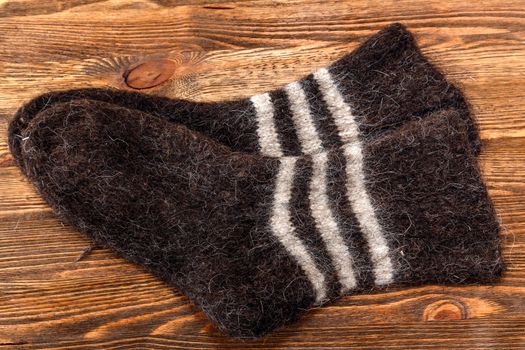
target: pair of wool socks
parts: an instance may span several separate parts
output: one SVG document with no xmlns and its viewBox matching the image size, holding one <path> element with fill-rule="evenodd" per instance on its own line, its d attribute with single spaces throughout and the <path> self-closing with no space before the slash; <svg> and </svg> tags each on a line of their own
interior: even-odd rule
<svg viewBox="0 0 525 350">
<path fill-rule="evenodd" d="M 365 44 L 329 67 L 276 91 L 222 104 L 206 104 L 96 89 L 79 90 L 47 94 L 30 102 L 17 113 L 9 128 L 9 145 L 18 165 L 60 217 L 97 242 L 109 247 L 124 257 L 143 266 L 184 293 L 224 332 L 237 337 L 258 337 L 297 318 L 304 310 L 347 294 L 365 292 L 394 283 L 408 285 L 431 283 L 482 283 L 495 281 L 503 269 L 499 246 L 499 226 L 477 166 L 478 136 L 462 94 L 422 57 L 410 34 L 401 25 L 393 25 L 368 40 Z"/>
</svg>

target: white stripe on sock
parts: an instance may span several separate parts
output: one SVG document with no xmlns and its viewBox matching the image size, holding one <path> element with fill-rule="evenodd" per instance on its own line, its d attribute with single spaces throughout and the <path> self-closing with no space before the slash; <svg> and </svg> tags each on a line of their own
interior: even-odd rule
<svg viewBox="0 0 525 350">
<path fill-rule="evenodd" d="M 251 97 L 250 99 L 254 106 L 256 111 L 256 117 L 258 126 L 257 131 L 262 154 L 265 155 L 278 157 L 283 155 L 282 152 L 274 120 L 274 106 L 268 93 L 263 93 Z"/>
<path fill-rule="evenodd" d="M 294 227 L 291 221 L 290 208 L 291 193 L 294 177 L 297 158 L 293 157 L 282 157 L 280 166 L 277 178 L 273 206 L 272 214 L 270 222 L 273 233 L 283 245 L 290 255 L 294 257 L 305 273 L 311 283 L 315 293 L 316 303 L 321 304 L 326 298 L 326 291 L 325 278 L 323 274 L 317 267 L 314 260 L 301 240 L 296 236 Z"/>
<path fill-rule="evenodd" d="M 378 285 L 383 285 L 391 283 L 393 279 L 393 268 L 389 253 L 389 249 L 381 227 L 378 221 L 373 207 L 366 189 L 363 168 L 362 170 L 363 159 L 361 146 L 357 143 L 343 145 L 343 149 L 347 162 L 347 194 L 352 204 L 353 210 L 359 222 L 361 229 L 364 233 L 371 252 L 371 257 L 374 267 L 375 283 Z"/>
<path fill-rule="evenodd" d="M 319 231 L 335 267 L 341 284 L 343 293 L 356 287 L 356 280 L 352 266 L 353 262 L 350 253 L 341 236 L 340 231 L 335 218 L 330 208 L 327 195 L 327 186 L 326 182 L 327 170 L 327 154 L 323 151 L 322 144 L 313 121 L 305 94 L 299 82 L 294 82 L 284 87 L 290 102 L 290 108 L 292 112 L 292 117 L 302 149 L 305 154 L 313 154 L 312 159 L 314 164 L 313 169 L 312 179 L 309 191 L 310 198 L 309 198 L 312 215 L 315 221 L 317 230 Z"/>
<path fill-rule="evenodd" d="M 290 103 L 290 108 L 292 112 L 292 117 L 302 149 L 305 154 L 312 154 L 322 152 L 322 144 L 313 121 L 312 118 L 308 102 L 305 94 L 299 82 L 294 82 L 286 85 L 285 89 Z"/>
<path fill-rule="evenodd" d="M 347 195 L 368 245 L 374 267 L 375 283 L 380 286 L 393 282 L 393 268 L 388 246 L 383 230 L 378 221 L 365 185 L 365 178 L 363 168 L 362 146 L 359 137 L 359 129 L 349 105 L 345 102 L 344 98 L 339 91 L 327 69 L 323 68 L 314 72 L 314 77 L 318 83 L 324 99 L 337 127 L 340 136 L 345 145 L 343 149 L 347 160 L 346 170 L 347 174 Z"/>
<path fill-rule="evenodd" d="M 339 136 L 344 144 L 359 141 L 359 131 L 350 108 L 346 103 L 342 95 L 341 95 L 330 74 L 326 68 L 322 68 L 314 72 L 314 77 L 317 82 L 318 83 L 324 99 L 337 127 Z"/>
<path fill-rule="evenodd" d="M 310 206 L 317 229 L 320 233 L 336 270 L 342 288 L 341 292 L 343 293 L 356 287 L 356 281 L 353 269 L 353 262 L 347 246 L 342 238 L 338 225 L 329 205 L 326 182 L 328 157 L 326 152 L 322 152 L 312 156 L 313 166 L 313 172 L 309 190 L 309 194 Z"/>
</svg>

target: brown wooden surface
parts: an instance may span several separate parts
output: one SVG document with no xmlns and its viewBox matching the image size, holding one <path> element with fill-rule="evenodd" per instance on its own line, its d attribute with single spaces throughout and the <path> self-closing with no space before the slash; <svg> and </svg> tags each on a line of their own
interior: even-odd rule
<svg viewBox="0 0 525 350">
<path fill-rule="evenodd" d="M 0 0 L 0 349 L 261 349 L 276 348 L 313 349 L 381 348 L 392 349 L 525 349 L 525 0 L 459 0 L 311 2 L 291 1 L 221 2 L 154 0 L 105 1 L 97 0 Z M 289 326 L 258 342 L 240 343 L 219 334 L 187 299 L 107 250 L 97 249 L 77 263 L 76 258 L 88 245 L 88 240 L 58 221 L 14 165 L 6 145 L 6 124 L 19 105 L 33 96 L 50 90 L 92 86 L 125 87 L 125 78 L 135 66 L 155 59 L 156 63 L 140 67 L 131 77 L 141 87 L 158 84 L 156 71 L 164 58 L 177 62 L 171 79 L 143 92 L 210 101 L 247 96 L 284 84 L 336 59 L 383 26 L 394 21 L 404 22 L 416 33 L 425 53 L 464 89 L 475 109 L 485 146 L 481 159 L 484 174 L 503 225 L 504 254 L 510 270 L 498 285 L 459 287 L 428 286 L 410 289 L 392 289 L 384 293 L 347 297 L 332 305 L 312 311 L 298 323 Z"/>
</svg>

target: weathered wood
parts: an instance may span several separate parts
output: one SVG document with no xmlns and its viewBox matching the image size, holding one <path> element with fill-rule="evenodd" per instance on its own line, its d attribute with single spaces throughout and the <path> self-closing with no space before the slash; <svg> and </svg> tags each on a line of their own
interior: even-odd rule
<svg viewBox="0 0 525 350">
<path fill-rule="evenodd" d="M 5 0 L 0 3 L 0 349 L 158 349 L 177 348 L 186 349 L 355 348 L 422 349 L 525 349 L 525 117 L 525 12 L 522 0 L 462 1 L 363 1 L 334 2 L 318 1 L 288 2 L 260 1 L 247 2 L 146 0 L 112 1 L 83 0 L 67 1 Z M 453 81 L 463 87 L 478 119 L 485 148 L 481 157 L 481 166 L 503 226 L 504 255 L 510 269 L 503 280 L 495 286 L 393 288 L 377 294 L 347 297 L 327 307 L 312 310 L 305 318 L 257 342 L 240 343 L 220 335 L 186 298 L 133 265 L 99 248 L 77 262 L 89 242 L 69 226 L 62 225 L 16 168 L 6 146 L 6 129 L 9 118 L 24 101 L 45 91 L 88 86 L 111 86 L 127 90 L 126 77 L 143 64 L 136 77 L 144 92 L 211 102 L 246 96 L 284 84 L 338 58 L 381 27 L 400 20 L 416 33 L 425 53 L 444 70 Z M 167 62 L 175 62 L 171 78 L 161 83 L 155 72 L 167 75 L 165 67 L 151 69 L 146 62 Z"/>
</svg>

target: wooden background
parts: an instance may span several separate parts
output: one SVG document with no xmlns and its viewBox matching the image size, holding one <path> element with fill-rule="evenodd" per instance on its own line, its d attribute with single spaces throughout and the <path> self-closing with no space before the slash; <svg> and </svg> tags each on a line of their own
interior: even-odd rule
<svg viewBox="0 0 525 350">
<path fill-rule="evenodd" d="M 376 1 L 356 0 L 344 2 L 294 1 L 215 2 L 158 0 L 52 0 L 0 0 L 0 349 L 262 349 L 290 347 L 296 349 L 382 349 L 525 349 L 525 0 L 434 0 Z M 463 87 L 475 109 L 485 147 L 481 159 L 485 177 L 503 225 L 504 254 L 510 268 L 501 283 L 491 286 L 448 287 L 436 286 L 393 290 L 379 294 L 347 297 L 332 305 L 311 312 L 300 321 L 256 342 L 241 343 L 222 336 L 186 298 L 105 249 L 97 249 L 77 263 L 76 259 L 89 243 L 69 226 L 62 225 L 15 167 L 6 145 L 6 126 L 17 107 L 35 95 L 51 90 L 92 86 L 126 88 L 122 73 L 151 59 L 168 58 L 177 63 L 171 80 L 143 92 L 210 101 L 247 96 L 282 85 L 334 60 L 385 25 L 395 21 L 403 22 L 416 34 L 425 54 L 446 71 L 451 80 Z"/>
</svg>

